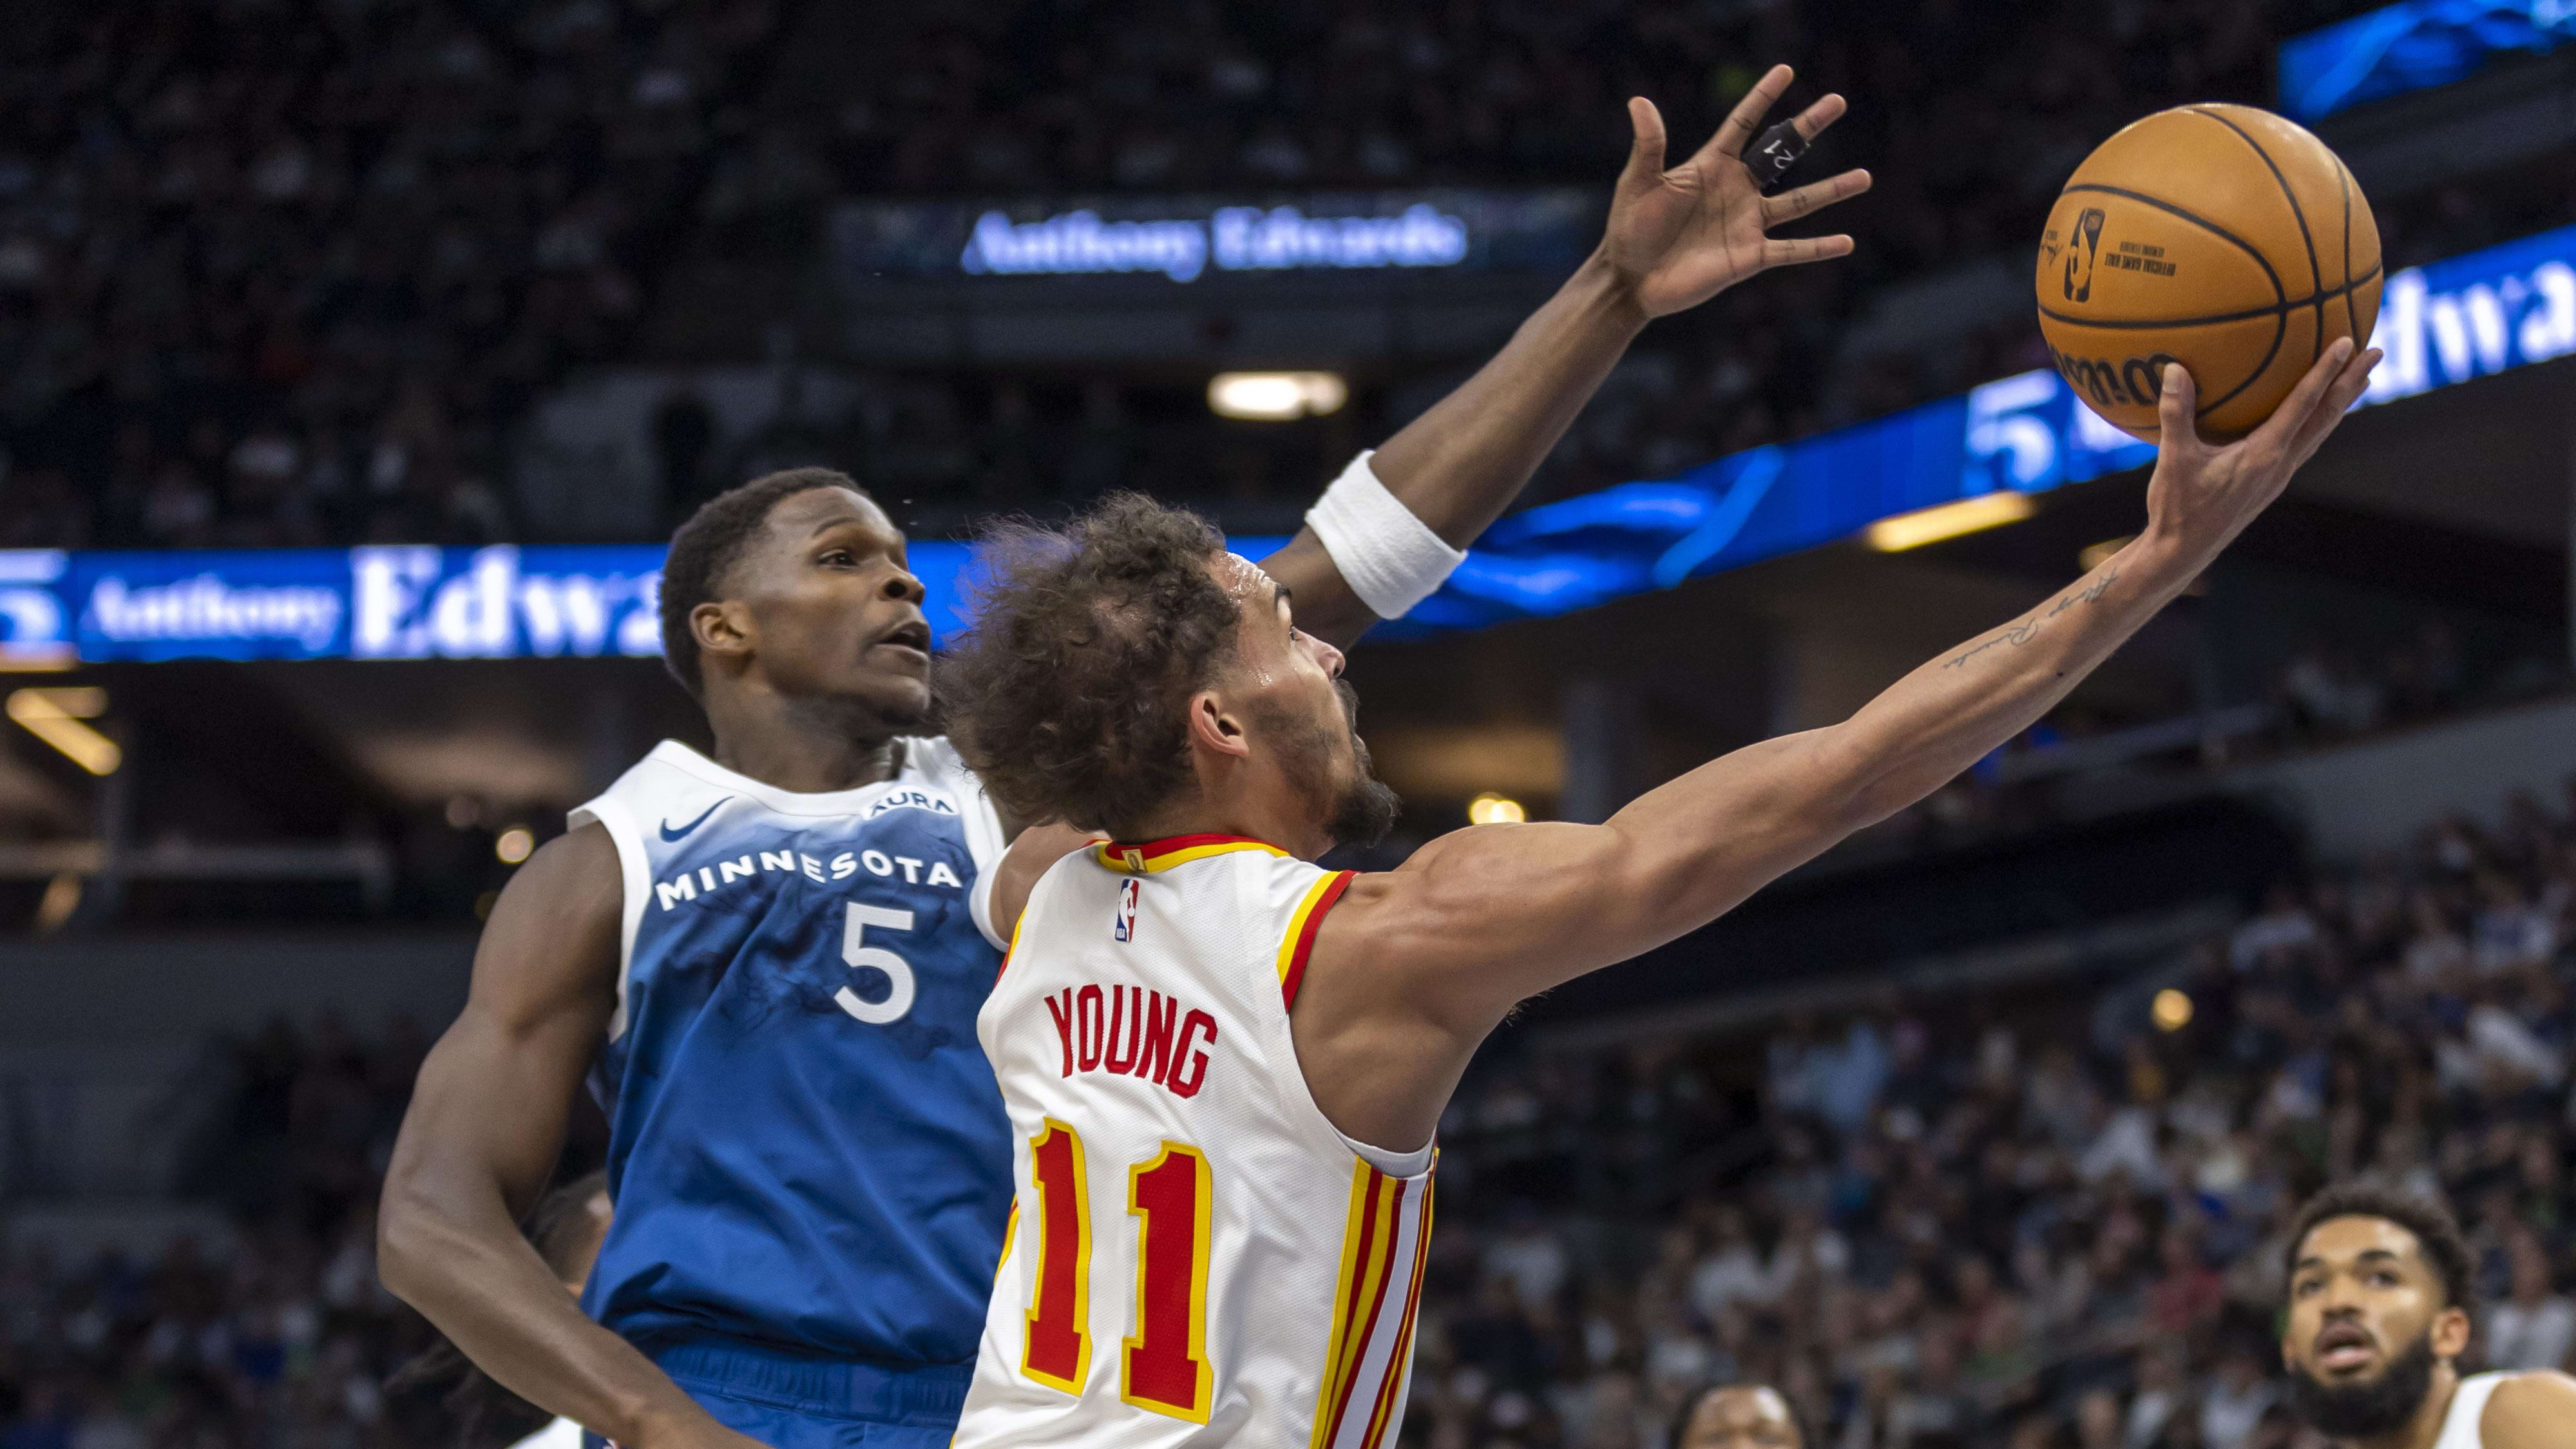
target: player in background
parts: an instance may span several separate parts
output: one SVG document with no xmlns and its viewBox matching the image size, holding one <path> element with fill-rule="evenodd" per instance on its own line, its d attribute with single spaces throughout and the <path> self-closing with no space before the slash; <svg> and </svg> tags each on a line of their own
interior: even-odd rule
<svg viewBox="0 0 2576 1449">
<path fill-rule="evenodd" d="M 512 1391 L 631 1449 L 734 1445 L 944 1445 L 963 1399 L 1012 1195 L 1010 1130 L 973 1025 L 1001 957 L 988 897 L 1027 891 L 995 868 L 1006 840 L 1042 816 L 1000 816 L 945 741 L 930 736 L 929 636 L 900 530 L 844 477 L 811 469 L 762 479 L 710 504 L 675 535 L 662 590 L 668 664 L 707 710 L 714 758 L 666 741 L 539 851 L 503 891 L 479 946 L 468 1005 L 427 1060 L 388 1173 L 378 1246 L 384 1280 Z M 1667 170 L 1654 107 L 1631 102 L 1636 139 L 1598 249 L 1481 372 L 1339 478 L 1270 567 L 1299 592 L 1311 626 L 1342 645 L 1425 596 L 1519 489 L 1647 319 L 1696 304 L 1768 267 L 1846 255 L 1849 238 L 1773 239 L 1767 230 L 1867 188 L 1859 171 L 1771 196 L 1736 153 L 1791 80 L 1785 66 L 1766 75 L 1709 148 Z M 615 1220 L 579 1309 L 516 1232 L 517 1215 L 545 1186 L 585 1072 L 608 1113 Z M 1761 150 L 1765 182 L 1844 108 L 1829 95 Z M 1038 825 L 1059 852 L 1079 834 Z"/>
<path fill-rule="evenodd" d="M 2418 1198 L 2361 1185 L 2329 1187 L 2303 1207 L 2291 1236 L 2282 1348 L 2296 1410 L 2308 1424 L 2349 1449 L 2563 1449 L 2576 1443 L 2576 1379 L 2555 1371 L 2461 1375 L 2458 1363 L 2471 1345 L 2472 1258 L 2447 1210 Z"/>
<path fill-rule="evenodd" d="M 1730 1384 L 1704 1388 L 1685 1400 L 1676 1414 L 1665 1442 L 1673 1449 L 1812 1449 L 1823 1449 L 1822 1443 L 1807 1435 L 1803 1418 L 1780 1390 L 1765 1384 Z"/>
<path fill-rule="evenodd" d="M 1298 626 L 1291 588 L 1237 555 L 1198 517 L 1126 494 L 1063 529 L 999 535 L 993 583 L 943 685 L 953 738 L 1006 808 L 1101 829 L 1111 841 L 1055 860 L 1023 899 L 997 898 L 996 921 L 1018 921 L 1013 953 L 978 1023 L 1019 1138 L 1020 1226 L 997 1282 L 958 1449 L 1028 1443 L 1377 1449 L 1401 1419 L 1435 1124 L 1478 1044 L 1521 1000 L 1696 929 L 1847 835 L 1922 798 L 2038 719 L 2209 566 L 2336 427 L 2378 358 L 2336 341 L 2262 428 L 2224 448 L 2197 436 L 2192 379 L 2168 365 L 2144 531 L 2091 573 L 2013 622 L 1928 660 L 1841 724 L 1753 744 L 1648 792 L 1604 822 L 1473 827 L 1434 839 L 1393 872 L 1351 875 L 1309 864 L 1336 844 L 1372 840 L 1393 821 L 1394 797 L 1370 772 L 1339 650 Z"/>
</svg>

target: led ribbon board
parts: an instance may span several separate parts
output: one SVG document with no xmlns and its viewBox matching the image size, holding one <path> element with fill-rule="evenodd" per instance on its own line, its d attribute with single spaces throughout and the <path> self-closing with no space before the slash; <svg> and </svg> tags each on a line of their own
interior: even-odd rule
<svg viewBox="0 0 2576 1449">
<path fill-rule="evenodd" d="M 2449 84 L 2467 77 L 2503 54 L 2545 52 L 2576 40 L 2576 0 L 2407 0 L 2284 42 L 2277 58 L 2281 110 L 2307 123 L 2366 102 Z"/>
<path fill-rule="evenodd" d="M 1562 272 L 1582 259 L 1598 230 L 1600 198 L 1583 190 L 1457 191 L 1306 193 L 1251 202 L 1237 196 L 1105 197 L 1087 203 L 1041 204 L 1022 199 L 987 203 L 847 202 L 835 210 L 830 221 L 830 253 L 842 285 L 864 287 L 890 281 L 977 285 L 998 278 L 1096 279 L 1127 274 L 1184 286 L 1227 276 L 1249 282 L 1287 274 L 1351 275 L 1495 271 Z"/>
<path fill-rule="evenodd" d="M 341 550 L 132 552 L 0 551 L 0 663 L 23 669 L 189 657 L 398 659 L 658 655 L 659 545 L 453 547 L 383 546 Z M 1995 381 L 1969 393 L 1817 437 L 1725 457 L 1669 480 L 1633 482 L 1524 511 L 1498 522 L 1440 592 L 1380 634 L 1415 637 L 1567 612 L 1848 537 L 1884 518 L 2007 489 L 2033 494 L 2148 464 L 2154 449 L 2101 422 L 2057 373 L 2038 371 Z M 2362 405 L 2378 404 L 2576 352 L 2576 226 L 2392 274 L 2372 343 L 2387 351 Z M 971 594 L 971 550 L 957 541 L 917 540 L 909 559 L 929 590 L 932 628 L 944 638 L 960 627 L 959 604 Z M 1245 536 L 1233 546 L 1258 559 L 1286 540 Z"/>
</svg>

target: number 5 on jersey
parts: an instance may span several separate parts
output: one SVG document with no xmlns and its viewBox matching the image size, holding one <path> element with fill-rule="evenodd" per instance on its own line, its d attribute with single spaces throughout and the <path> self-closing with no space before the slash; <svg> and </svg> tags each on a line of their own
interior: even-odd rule
<svg viewBox="0 0 2576 1449">
<path fill-rule="evenodd" d="M 1209 1419 L 1212 1376 L 1205 1349 L 1206 1289 L 1210 1227 L 1210 1174 L 1204 1156 L 1194 1147 L 1167 1141 L 1153 1160 L 1129 1167 L 1127 1206 L 1138 1222 L 1133 1331 L 1122 1343 L 1121 1400 L 1137 1407 L 1202 1424 Z M 1078 1396 L 1088 1375 L 1091 1231 L 1082 1140 L 1070 1127 L 1048 1118 L 1044 1131 L 1030 1142 L 1037 1200 L 1039 1243 L 1032 1303 L 1027 1313 L 1022 1371 L 1032 1380 Z"/>
<path fill-rule="evenodd" d="M 916 993 L 916 976 L 909 962 L 890 949 L 864 944 L 867 927 L 908 932 L 914 928 L 914 912 L 851 901 L 847 905 L 842 952 L 844 962 L 854 970 L 871 967 L 883 972 L 891 984 L 883 1000 L 869 1003 L 847 984 L 834 993 L 834 1000 L 848 1014 L 861 1022 L 882 1025 L 899 1020 L 911 1009 Z"/>
</svg>

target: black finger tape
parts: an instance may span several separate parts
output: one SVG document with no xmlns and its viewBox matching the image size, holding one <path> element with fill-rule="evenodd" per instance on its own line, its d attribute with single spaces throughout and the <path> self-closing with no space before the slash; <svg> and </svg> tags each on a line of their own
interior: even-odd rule
<svg viewBox="0 0 2576 1449">
<path fill-rule="evenodd" d="M 1768 128 L 1744 154 L 1742 159 L 1760 186 L 1766 189 L 1776 184 L 1808 149 L 1808 142 L 1796 129 L 1794 122 L 1784 121 Z"/>
</svg>

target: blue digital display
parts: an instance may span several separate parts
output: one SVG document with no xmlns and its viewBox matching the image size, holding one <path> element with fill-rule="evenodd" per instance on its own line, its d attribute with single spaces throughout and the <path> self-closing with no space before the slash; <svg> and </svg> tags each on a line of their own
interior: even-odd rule
<svg viewBox="0 0 2576 1449">
<path fill-rule="evenodd" d="M 204 657 L 236 659 L 415 659 L 657 655 L 661 547 L 653 545 L 439 547 L 409 545 L 263 552 L 75 552 L 0 549 L 0 662 L 23 666 Z M 1990 382 L 1963 395 L 1809 439 L 1724 457 L 1672 479 L 1629 483 L 1517 513 L 1496 524 L 1443 589 L 1380 635 L 1408 638 L 1564 613 L 1845 538 L 1885 517 L 2004 489 L 2040 492 L 2148 464 L 2154 449 L 2101 421 L 2055 372 L 2038 371 Z M 2373 340 L 2387 355 L 2362 402 L 2367 406 L 2576 352 L 2576 226 L 2391 274 Z M 933 631 L 948 638 L 971 591 L 972 550 L 958 541 L 916 540 L 909 559 L 927 587 Z M 1233 547 L 1257 559 L 1287 540 L 1244 536 Z"/>
<path fill-rule="evenodd" d="M 2365 102 L 2451 83 L 2469 76 L 2503 53 L 2542 53 L 2576 39 L 2576 0 L 2407 0 L 2284 42 L 2278 58 L 2280 105 L 2287 115 L 2310 122 Z"/>
<path fill-rule="evenodd" d="M 833 210 L 829 252 L 842 285 L 866 287 L 891 279 L 953 282 L 996 277 L 1091 278 L 1129 274 L 1188 285 L 1226 276 L 1249 281 L 1289 273 L 1390 274 L 1420 271 L 1561 273 L 1581 260 L 1597 238 L 1602 201 L 1587 189 L 1557 188 L 1502 191 L 1315 192 L 1250 201 L 1240 196 L 1102 197 L 1072 205 L 1022 198 L 991 203 L 847 201 Z"/>
</svg>

